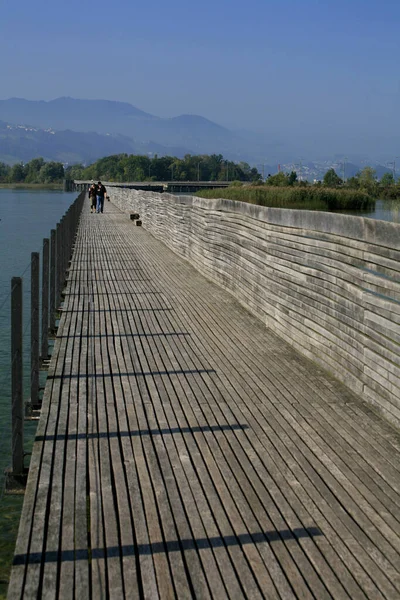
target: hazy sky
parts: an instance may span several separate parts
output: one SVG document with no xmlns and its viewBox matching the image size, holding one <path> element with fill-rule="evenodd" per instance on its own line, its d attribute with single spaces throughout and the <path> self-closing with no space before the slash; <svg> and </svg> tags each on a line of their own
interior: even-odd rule
<svg viewBox="0 0 400 600">
<path fill-rule="evenodd" d="M 152 0 L 147 2 L 70 0 L 63 3 L 52 0 L 21 1 L 0 0 L 0 95 L 2 99 L 14 96 L 47 100 L 62 96 L 109 99 L 127 101 L 144 110 L 160 116 L 173 116 L 184 113 L 200 114 L 229 127 L 261 130 L 279 136 L 309 135 L 313 140 L 346 137 L 346 145 L 353 136 L 395 146 L 398 140 L 400 95 L 400 0 L 246 0 L 204 0 L 194 3 L 187 0 Z"/>
</svg>

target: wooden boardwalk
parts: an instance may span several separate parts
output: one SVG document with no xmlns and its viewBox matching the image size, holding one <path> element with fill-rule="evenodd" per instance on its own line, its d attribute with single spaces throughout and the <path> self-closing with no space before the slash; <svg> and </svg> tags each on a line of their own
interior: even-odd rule
<svg viewBox="0 0 400 600">
<path fill-rule="evenodd" d="M 81 222 L 56 342 L 51 362 L 24 505 L 8 598 L 84 599 L 251 598 L 343 598 L 400 599 L 400 435 L 344 387 L 277 338 L 226 293 L 211 283 L 108 202 L 103 215 L 90 214 L 87 202 Z"/>
</svg>

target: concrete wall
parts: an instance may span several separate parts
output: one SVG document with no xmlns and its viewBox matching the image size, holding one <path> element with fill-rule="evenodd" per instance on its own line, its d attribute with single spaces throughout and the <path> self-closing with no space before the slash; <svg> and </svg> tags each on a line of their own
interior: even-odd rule
<svg viewBox="0 0 400 600">
<path fill-rule="evenodd" d="M 364 218 L 318 212 L 266 208 L 227 200 L 207 200 L 191 197 L 113 189 L 110 193 L 113 202 L 125 212 L 139 212 L 144 227 L 173 250 L 193 264 L 199 271 L 231 292 L 245 306 L 275 332 L 300 352 L 328 370 L 357 393 L 376 405 L 393 422 L 400 426 L 400 225 Z"/>
</svg>

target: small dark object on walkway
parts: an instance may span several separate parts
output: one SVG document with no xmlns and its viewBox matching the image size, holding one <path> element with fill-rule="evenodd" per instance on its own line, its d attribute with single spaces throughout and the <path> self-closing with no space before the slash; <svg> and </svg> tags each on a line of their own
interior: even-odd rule
<svg viewBox="0 0 400 600">
<path fill-rule="evenodd" d="M 131 215 L 130 213 L 130 218 L 131 220 L 135 220 L 139 219 L 140 215 L 137 213 L 132 213 Z"/>
<path fill-rule="evenodd" d="M 135 226 L 140 226 L 142 225 L 142 221 L 140 220 L 136 220 L 135 224 L 137 225 Z"/>
</svg>

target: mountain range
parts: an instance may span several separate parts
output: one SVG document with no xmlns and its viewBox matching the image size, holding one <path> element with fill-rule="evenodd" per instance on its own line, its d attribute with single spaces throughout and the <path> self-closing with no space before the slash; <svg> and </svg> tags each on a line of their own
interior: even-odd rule
<svg viewBox="0 0 400 600">
<path fill-rule="evenodd" d="M 87 162 L 108 154 L 123 152 L 170 154 L 182 156 L 186 153 L 197 154 L 221 153 L 230 160 L 255 160 L 255 156 L 262 150 L 262 144 L 256 145 L 244 137 L 203 117 L 195 115 L 182 115 L 171 118 L 160 118 L 138 109 L 127 103 L 103 100 L 83 100 L 64 97 L 49 101 L 33 101 L 16 98 L 0 101 L 0 119 L 2 123 L 0 142 L 0 156 L 25 160 L 27 153 L 32 152 L 35 144 L 59 160 L 66 159 Z M 21 149 L 18 154 L 16 142 L 19 136 Z"/>
<path fill-rule="evenodd" d="M 234 161 L 247 161 L 266 174 L 276 172 L 279 164 L 286 170 L 293 168 L 300 155 L 291 142 L 244 130 L 233 131 L 198 115 L 182 115 L 170 118 L 161 118 L 139 109 L 128 103 L 108 100 L 87 100 L 62 97 L 49 101 L 35 101 L 18 98 L 0 100 L 0 161 L 12 164 L 41 156 L 47 161 L 54 160 L 69 164 L 80 163 L 89 164 L 104 156 L 122 153 L 182 157 L 186 154 L 221 154 L 227 159 Z M 326 160 L 313 157 L 322 167 L 310 168 L 309 178 L 320 178 L 327 169 L 341 161 L 340 157 Z M 363 157 L 353 157 L 354 168 L 350 167 L 351 159 L 350 155 L 347 159 L 347 177 L 363 163 Z M 377 167 L 385 172 L 390 169 Z M 375 165 L 367 159 L 366 164 Z"/>
<path fill-rule="evenodd" d="M 144 143 L 136 142 L 129 137 L 117 134 L 102 134 L 91 132 L 77 132 L 70 130 L 53 130 L 52 128 L 42 129 L 28 125 L 15 125 L 0 120 L 0 161 L 9 164 L 13 164 L 20 161 L 26 162 L 36 157 L 43 157 L 46 161 L 53 160 L 67 164 L 73 164 L 80 163 L 89 164 L 104 156 L 123 153 L 152 155 L 157 154 L 161 156 L 168 154 L 180 157 L 187 153 L 187 149 L 179 147 L 171 147 L 167 148 L 157 143 Z"/>
</svg>

